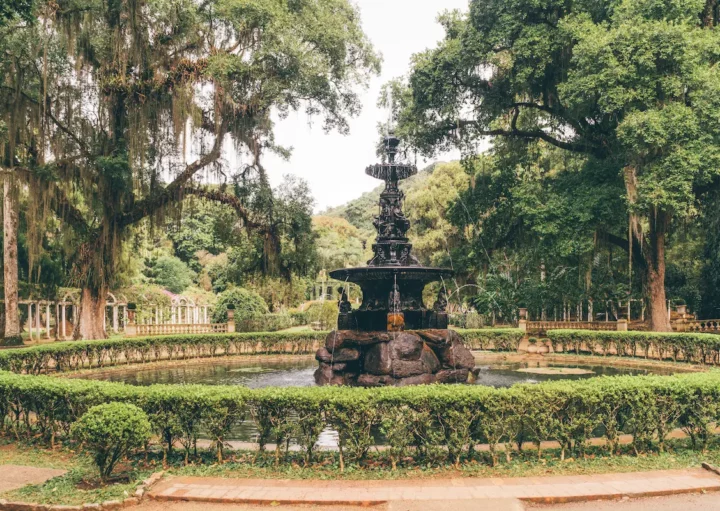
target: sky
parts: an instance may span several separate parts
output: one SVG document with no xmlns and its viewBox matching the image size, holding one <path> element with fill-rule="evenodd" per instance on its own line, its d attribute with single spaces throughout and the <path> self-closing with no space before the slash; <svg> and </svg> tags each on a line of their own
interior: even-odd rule
<svg viewBox="0 0 720 511">
<path fill-rule="evenodd" d="M 434 47 L 444 37 L 444 31 L 437 21 L 437 15 L 444 10 L 460 9 L 467 10 L 468 0 L 354 0 L 361 14 L 364 31 L 383 58 L 382 73 L 372 78 L 368 89 L 359 91 L 363 106 L 362 114 L 350 120 L 350 133 L 346 137 L 337 133 L 324 134 L 320 118 L 310 125 L 304 113 L 291 113 L 286 119 L 278 121 L 275 131 L 276 142 L 284 147 L 293 146 L 291 159 L 287 162 L 272 154 L 264 155 L 263 162 L 273 185 L 279 184 L 285 174 L 293 174 L 307 181 L 315 198 L 315 212 L 345 203 L 378 186 L 381 182 L 364 174 L 365 166 L 376 162 L 375 147 L 377 140 L 377 123 L 387 121 L 388 112 L 376 107 L 381 86 L 392 78 L 407 74 L 411 57 L 415 53 Z M 457 159 L 457 154 L 440 155 L 441 160 Z M 424 162 L 419 159 L 418 166 L 422 167 Z"/>
</svg>

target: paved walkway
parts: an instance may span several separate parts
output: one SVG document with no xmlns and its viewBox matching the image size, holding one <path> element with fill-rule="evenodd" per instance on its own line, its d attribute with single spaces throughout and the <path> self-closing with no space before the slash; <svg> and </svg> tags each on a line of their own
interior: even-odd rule
<svg viewBox="0 0 720 511">
<path fill-rule="evenodd" d="M 282 504 L 371 505 L 399 501 L 458 501 L 494 499 L 518 499 L 528 502 L 567 502 L 628 497 L 640 497 L 706 491 L 720 491 L 720 477 L 712 472 L 700 468 L 696 469 L 577 476 L 563 476 L 520 478 L 476 478 L 361 481 L 324 481 L 233 479 L 189 477 L 171 477 L 159 483 L 150 493 L 151 498 L 172 501 L 196 501 L 226 503 Z"/>
<path fill-rule="evenodd" d="M 28 484 L 40 484 L 52 478 L 65 474 L 65 470 L 13 465 L 0 465 L 0 492 L 8 491 L 20 488 Z"/>
</svg>

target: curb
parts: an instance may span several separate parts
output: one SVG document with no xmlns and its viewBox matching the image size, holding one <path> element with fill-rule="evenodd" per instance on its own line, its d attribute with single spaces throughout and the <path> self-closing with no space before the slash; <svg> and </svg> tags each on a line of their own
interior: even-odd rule
<svg viewBox="0 0 720 511">
<path fill-rule="evenodd" d="M 712 486 L 701 488 L 688 488 L 673 490 L 662 490 L 632 493 L 621 492 L 614 494 L 606 494 L 571 496 L 527 497 L 517 497 L 517 499 L 523 502 L 542 504 L 554 504 L 573 503 L 597 501 L 627 499 L 636 499 L 677 495 L 682 495 L 698 493 L 720 492 L 720 483 L 716 486 Z"/>
<path fill-rule="evenodd" d="M 142 482 L 137 488 L 134 495 L 123 500 L 111 500 L 100 503 L 94 503 L 79 505 L 55 505 L 15 502 L 0 499 L 0 511 L 110 511 L 132 506 L 137 505 L 143 500 L 150 488 L 156 484 L 164 475 L 164 471 L 153 473 L 150 477 Z"/>
</svg>

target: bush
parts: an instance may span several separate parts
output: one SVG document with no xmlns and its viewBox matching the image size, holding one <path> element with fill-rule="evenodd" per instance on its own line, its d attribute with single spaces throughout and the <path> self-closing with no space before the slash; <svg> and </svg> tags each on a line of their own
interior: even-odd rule
<svg viewBox="0 0 720 511">
<path fill-rule="evenodd" d="M 484 316 L 475 312 L 470 312 L 468 313 L 457 313 L 448 315 L 449 323 L 452 326 L 464 329 L 482 329 L 485 325 L 485 320 Z"/>
<path fill-rule="evenodd" d="M 624 331 L 558 330 L 551 330 L 546 332 L 555 352 L 587 352 L 605 354 L 615 354 L 621 356 L 640 356 L 648 358 L 670 359 L 674 361 L 680 360 L 691 362 L 716 365 L 720 363 L 720 335 L 699 333 Z"/>
<path fill-rule="evenodd" d="M 312 302 L 305 311 L 307 315 L 308 323 L 318 323 L 322 329 L 331 329 L 336 327 L 339 311 L 337 303 L 331 300 L 330 300 Z"/>
<path fill-rule="evenodd" d="M 463 338 L 465 344 L 472 349 L 483 349 L 481 350 L 493 349 L 499 351 L 516 351 L 524 335 L 521 330 L 512 328 L 487 328 L 483 329 L 457 329 Z"/>
<path fill-rule="evenodd" d="M 94 452 L 94 460 L 99 472 L 101 481 L 106 482 L 118 461 L 124 457 L 132 450 L 145 447 L 151 436 L 151 426 L 145 413 L 135 405 L 115 402 L 91 407 L 77 422 L 72 425 L 71 432 L 72 436 Z"/>
<path fill-rule="evenodd" d="M 218 300 L 212 314 L 212 321 L 215 323 L 223 323 L 227 322 L 227 311 L 230 304 L 235 305 L 235 319 L 236 323 L 268 313 L 268 307 L 264 300 L 256 292 L 237 287 L 226 290 L 218 296 Z"/>
<path fill-rule="evenodd" d="M 377 430 L 382 432 L 389 447 L 385 453 L 395 465 L 409 461 L 425 465 L 446 462 L 456 465 L 473 456 L 472 445 L 489 443 L 492 465 L 504 446 L 530 441 L 540 454 L 543 441 L 559 441 L 562 455 L 582 456 L 589 439 L 595 434 L 606 437 L 608 455 L 616 453 L 620 435 L 629 434 L 638 454 L 664 450 L 668 434 L 677 427 L 687 432 L 697 450 L 705 449 L 717 436 L 715 424 L 720 413 L 720 372 L 660 376 L 623 376 L 549 382 L 498 389 L 469 385 L 440 385 L 371 389 L 340 387 L 264 389 L 199 385 L 138 387 L 100 381 L 19 375 L 0 371 L 0 418 L 10 422 L 14 431 L 49 439 L 48 428 L 62 432 L 81 415 L 81 425 L 74 426 L 72 432 L 93 431 L 81 439 L 108 451 L 110 443 L 125 440 L 115 423 L 130 423 L 113 412 L 98 414 L 96 404 L 121 402 L 135 404 L 152 418 L 152 426 L 166 453 L 177 441 L 184 447 L 187 460 L 201 430 L 212 439 L 212 453 L 222 460 L 222 448 L 233 425 L 248 417 L 259 431 L 258 444 L 276 443 L 276 463 L 283 463 L 288 445 L 299 445 L 310 463 L 318 436 L 327 427 L 337 431 L 342 450 L 338 454 L 340 466 L 367 461 Z M 136 446 L 147 436 L 148 426 L 134 427 L 142 436 L 133 439 Z M 126 404 L 101 405 L 101 410 L 128 409 Z M 100 457 L 99 467 L 107 475 L 107 462 Z M 507 450 L 506 457 L 514 456 L 512 450 Z"/>
<path fill-rule="evenodd" d="M 0 346 L 23 346 L 24 344 L 23 340 L 21 335 L 14 335 L 16 336 L 4 337 L 0 340 Z"/>
<path fill-rule="evenodd" d="M 192 334 L 134 338 L 60 342 L 19 349 L 0 350 L 0 370 L 34 374 L 70 371 L 89 368 L 111 366 L 119 363 L 146 362 L 164 360 L 178 360 L 199 357 L 225 356 L 243 354 L 261 354 L 280 353 L 311 354 L 328 333 L 327 331 L 295 333 L 271 332 L 215 334 Z"/>
<path fill-rule="evenodd" d="M 195 276 L 194 272 L 181 260 L 174 256 L 161 256 L 154 261 L 148 262 L 148 269 L 147 273 L 154 283 L 169 290 L 170 291 L 177 294 L 181 293 L 192 284 Z"/>
</svg>

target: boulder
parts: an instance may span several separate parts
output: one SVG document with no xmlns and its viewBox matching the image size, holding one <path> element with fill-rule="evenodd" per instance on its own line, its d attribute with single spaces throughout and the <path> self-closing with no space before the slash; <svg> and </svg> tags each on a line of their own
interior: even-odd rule
<svg viewBox="0 0 720 511">
<path fill-rule="evenodd" d="M 335 363 L 342 362 L 346 362 L 359 360 L 360 356 L 360 351 L 355 348 L 344 348 L 340 349 L 336 349 L 334 352 L 330 352 L 332 362 Z"/>
<path fill-rule="evenodd" d="M 324 347 L 319 349 L 318 349 L 315 355 L 316 360 L 321 362 L 330 363 L 332 359 L 331 353 L 325 348 Z"/>
<path fill-rule="evenodd" d="M 441 364 L 439 360 L 432 349 L 424 343 L 421 354 L 420 359 L 427 368 L 429 372 L 433 373 L 437 372 L 441 368 Z"/>
<path fill-rule="evenodd" d="M 369 346 L 381 342 L 386 342 L 392 339 L 390 332 L 363 332 L 348 330 L 336 330 L 329 333 L 326 339 L 325 346 L 330 351 L 348 347 L 352 348 L 357 347 Z"/>
<path fill-rule="evenodd" d="M 457 339 L 453 339 L 450 345 L 436 349 L 436 353 L 444 368 L 455 369 L 472 369 L 475 365 L 475 359 L 471 351 L 465 347 L 463 343 Z"/>
<path fill-rule="evenodd" d="M 428 367 L 422 360 L 410 361 L 398 360 L 396 359 L 392 361 L 392 368 L 391 375 L 395 378 L 403 378 L 431 372 Z"/>
<path fill-rule="evenodd" d="M 421 338 L 414 334 L 407 332 L 404 332 L 397 334 L 395 338 L 389 342 L 389 344 L 391 351 L 391 358 L 401 360 L 414 361 L 419 360 L 424 344 Z"/>
<path fill-rule="evenodd" d="M 438 383 L 463 383 L 467 382 L 470 372 L 466 369 L 445 369 L 438 372 L 435 376 Z"/>
<path fill-rule="evenodd" d="M 419 375 L 403 378 L 398 379 L 395 383 L 396 386 L 419 385 L 424 385 L 431 384 L 436 382 L 436 376 L 432 374 L 422 374 Z"/>
<path fill-rule="evenodd" d="M 454 335 L 459 337 L 458 334 L 454 331 L 446 329 L 425 329 L 423 330 L 413 331 L 422 338 L 427 343 L 435 347 L 446 346 L 450 343 Z"/>
<path fill-rule="evenodd" d="M 364 370 L 369 373 L 375 375 L 387 375 L 391 373 L 392 365 L 389 343 L 384 342 L 371 345 L 366 351 L 364 361 Z"/>
<path fill-rule="evenodd" d="M 390 384 L 394 382 L 393 378 L 386 376 L 377 375 L 369 374 L 365 373 L 358 376 L 355 384 L 366 387 L 373 387 L 384 386 Z"/>
<path fill-rule="evenodd" d="M 330 365 L 321 362 L 320 365 L 314 374 L 315 382 L 319 385 L 342 385 L 346 384 L 345 378 L 341 375 L 335 374 Z"/>
</svg>

